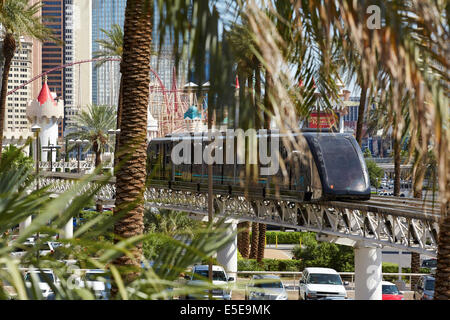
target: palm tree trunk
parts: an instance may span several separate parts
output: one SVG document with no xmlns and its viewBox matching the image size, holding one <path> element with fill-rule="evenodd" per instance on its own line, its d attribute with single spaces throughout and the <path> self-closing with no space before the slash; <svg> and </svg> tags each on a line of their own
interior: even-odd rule
<svg viewBox="0 0 450 320">
<path fill-rule="evenodd" d="M 258 245 L 257 259 L 258 263 L 262 264 L 262 259 L 264 258 L 265 242 L 266 228 L 266 224 L 260 223 L 259 226 Z"/>
<path fill-rule="evenodd" d="M 253 222 L 251 228 L 252 228 L 251 241 L 251 246 L 249 258 L 252 259 L 256 259 L 257 257 L 258 250 L 259 234 L 259 224 L 255 222 Z"/>
<path fill-rule="evenodd" d="M 16 48 L 16 42 L 14 37 L 11 33 L 6 33 L 4 37 L 3 44 L 3 49 L 4 63 L 2 79 L 2 85 L 0 95 L 0 160 L 2 152 L 3 144 L 3 136 L 5 119 L 6 105 L 6 100 L 8 84 L 9 75 L 11 64 L 12 59 L 13 59 Z"/>
<path fill-rule="evenodd" d="M 400 194 L 400 184 L 401 164 L 401 157 L 400 153 L 401 149 L 401 145 L 400 140 L 395 137 L 394 138 L 394 188 L 393 195 L 398 197 Z"/>
<path fill-rule="evenodd" d="M 142 234 L 144 229 L 143 215 L 144 211 L 144 197 L 146 174 L 146 134 L 148 101 L 149 97 L 148 92 L 150 80 L 150 66 L 152 23 L 152 9 L 145 0 L 128 0 L 125 11 L 123 54 L 121 64 L 123 106 L 122 104 L 121 136 L 118 150 L 118 160 L 122 163 L 116 175 L 116 189 L 115 214 L 127 207 L 127 213 L 114 225 L 115 242 Z M 132 257 L 125 255 L 118 257 L 114 262 L 119 268 L 130 267 L 124 275 L 124 282 L 128 283 L 136 278 L 139 272 L 142 253 L 142 243 L 138 243 L 130 250 Z M 117 293 L 117 288 L 113 288 L 113 293 Z"/>
<path fill-rule="evenodd" d="M 358 116 L 356 130 L 356 139 L 361 148 L 362 142 L 362 138 L 363 132 L 362 132 L 364 121 L 365 107 L 366 101 L 367 89 L 365 85 L 362 85 L 361 92 L 360 101 L 358 111 Z"/>
<path fill-rule="evenodd" d="M 254 102 L 256 113 L 255 122 L 255 126 L 258 130 L 259 129 L 263 127 L 263 121 L 264 117 L 262 113 L 260 108 L 261 96 L 261 64 L 257 58 L 258 57 L 254 56 L 255 76 L 255 102 Z"/>
<path fill-rule="evenodd" d="M 448 206 L 447 208 L 441 208 L 441 222 L 439 226 L 437 264 L 435 288 L 434 300 L 450 300 L 450 283 L 449 279 L 450 269 L 450 224 L 450 216 L 446 210 L 448 210 Z"/>
<path fill-rule="evenodd" d="M 266 129 L 270 129 L 271 117 L 273 114 L 273 107 L 270 100 L 270 96 L 271 88 L 273 87 L 273 83 L 271 74 L 266 70 L 265 83 L 264 108 L 265 106 L 264 119 L 264 128 Z"/>
<path fill-rule="evenodd" d="M 249 222 L 246 221 L 238 224 L 238 230 L 241 230 L 240 231 L 238 235 L 238 249 L 243 258 L 248 258 L 249 256 L 249 226 L 250 228 Z"/>
<path fill-rule="evenodd" d="M 272 76 L 268 70 L 266 70 L 266 77 L 265 88 L 264 103 L 265 111 L 264 124 L 264 128 L 270 130 L 271 118 L 273 114 L 273 107 L 270 98 L 271 91 L 273 87 L 273 83 Z M 266 225 L 260 222 L 259 227 L 258 243 L 257 260 L 261 264 L 264 256 L 265 245 L 265 241 Z"/>
<path fill-rule="evenodd" d="M 424 176 L 425 178 L 426 167 L 424 164 L 423 157 L 422 157 L 416 153 L 416 159 L 417 163 L 414 167 L 412 175 L 413 177 L 413 197 L 415 198 L 422 199 L 422 191 Z M 420 273 L 420 253 L 411 252 L 411 273 Z M 420 277 L 416 276 L 411 276 L 411 287 L 413 291 Z M 420 137 L 419 140 L 420 142 Z"/>
</svg>

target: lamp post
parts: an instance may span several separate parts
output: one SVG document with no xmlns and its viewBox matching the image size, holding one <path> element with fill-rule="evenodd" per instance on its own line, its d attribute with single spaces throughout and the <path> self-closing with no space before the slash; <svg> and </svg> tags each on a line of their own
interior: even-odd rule
<svg viewBox="0 0 450 320">
<path fill-rule="evenodd" d="M 47 146 L 43 146 L 42 149 L 49 150 L 50 150 L 50 172 L 52 172 L 53 166 L 52 167 L 53 157 L 53 150 L 56 150 L 61 148 L 61 146 L 57 145 L 50 144 Z"/>
<path fill-rule="evenodd" d="M 112 135 L 116 136 L 115 142 L 116 140 L 113 156 L 113 169 L 112 173 L 114 174 L 114 170 L 116 163 L 116 152 L 118 148 L 118 138 L 120 134 L 121 129 L 111 129 L 107 131 L 108 135 Z"/>
<path fill-rule="evenodd" d="M 85 140 L 77 139 L 75 140 L 71 139 L 67 142 L 71 143 L 75 143 L 77 146 L 78 147 L 77 152 L 77 159 L 78 163 L 77 168 L 77 173 L 80 173 L 80 164 L 81 148 L 82 144 L 86 144 L 89 143 L 89 140 Z"/>
<path fill-rule="evenodd" d="M 39 162 L 40 158 L 39 141 L 39 135 L 41 128 L 39 125 L 36 124 L 31 127 L 31 130 L 34 134 L 35 132 L 36 140 L 36 153 L 35 151 L 36 156 L 36 160 L 35 164 L 36 168 L 35 167 L 36 173 L 36 188 L 38 191 L 39 187 Z"/>
</svg>

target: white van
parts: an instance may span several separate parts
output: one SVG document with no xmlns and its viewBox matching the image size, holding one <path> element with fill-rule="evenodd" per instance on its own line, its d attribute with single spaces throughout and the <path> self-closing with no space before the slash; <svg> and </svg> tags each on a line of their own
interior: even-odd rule
<svg viewBox="0 0 450 320">
<path fill-rule="evenodd" d="M 222 266 L 212 265 L 213 279 L 213 285 L 217 285 L 221 287 L 212 290 L 212 298 L 222 300 L 231 300 L 232 292 L 228 285 L 234 281 L 234 277 L 228 277 L 223 267 Z M 195 265 L 192 269 L 192 273 L 185 276 L 188 285 L 193 286 L 201 286 L 207 284 L 209 265 Z M 187 299 L 208 299 L 209 295 L 208 290 L 201 291 L 201 292 L 189 294 L 183 298 Z"/>
<path fill-rule="evenodd" d="M 343 283 L 341 277 L 334 269 L 328 268 L 305 268 L 302 274 L 302 277 L 299 282 L 299 298 L 305 300 L 312 299 L 316 299 L 328 297 L 334 297 L 347 298 L 347 293 L 344 285 L 348 285 L 348 282 Z"/>
</svg>

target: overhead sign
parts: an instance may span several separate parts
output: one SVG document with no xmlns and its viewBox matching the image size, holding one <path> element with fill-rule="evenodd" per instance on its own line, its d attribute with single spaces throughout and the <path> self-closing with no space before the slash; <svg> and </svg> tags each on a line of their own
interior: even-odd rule
<svg viewBox="0 0 450 320">
<path fill-rule="evenodd" d="M 335 127 L 337 126 L 338 116 L 334 114 L 326 112 L 315 112 L 310 114 L 308 127 L 311 128 L 328 128 Z"/>
</svg>

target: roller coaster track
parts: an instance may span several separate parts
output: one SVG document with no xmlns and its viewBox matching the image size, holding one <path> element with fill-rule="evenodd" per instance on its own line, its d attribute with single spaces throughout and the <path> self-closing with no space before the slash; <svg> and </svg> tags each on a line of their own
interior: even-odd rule
<svg viewBox="0 0 450 320">
<path fill-rule="evenodd" d="M 407 198 L 374 196 L 370 201 L 324 201 L 296 202 L 291 199 L 287 200 L 261 199 L 256 200 L 237 195 L 214 194 L 214 216 L 235 219 L 241 221 L 250 221 L 314 232 L 331 237 L 347 239 L 356 243 L 362 243 L 366 245 L 387 246 L 435 257 L 437 253 L 437 236 L 439 232 L 439 203 Z M 171 190 L 167 188 L 154 186 L 147 189 L 144 195 L 146 207 L 187 212 L 193 214 L 206 216 L 208 212 L 206 191 Z M 82 175 L 45 172 L 40 179 L 40 186 L 50 186 L 50 192 L 57 194 L 68 191 Z M 101 188 L 95 199 L 105 205 L 114 205 L 115 193 L 115 185 L 113 180 Z M 87 184 L 82 192 L 92 188 L 95 181 Z"/>
<path fill-rule="evenodd" d="M 17 91 L 38 79 L 52 72 L 69 67 L 82 64 L 95 62 L 106 61 L 113 61 L 120 62 L 121 60 L 120 58 L 109 57 L 105 58 L 97 58 L 82 60 L 57 66 L 50 69 L 40 74 L 35 76 L 29 80 L 25 82 L 11 90 L 7 92 L 7 96 L 13 94 Z M 167 94 L 168 90 L 167 90 L 157 72 L 150 68 L 150 72 L 154 75 L 157 80 L 162 92 L 167 109 L 169 106 L 169 102 Z"/>
</svg>

